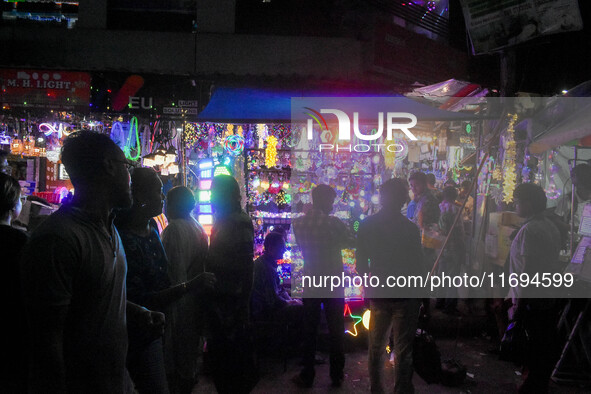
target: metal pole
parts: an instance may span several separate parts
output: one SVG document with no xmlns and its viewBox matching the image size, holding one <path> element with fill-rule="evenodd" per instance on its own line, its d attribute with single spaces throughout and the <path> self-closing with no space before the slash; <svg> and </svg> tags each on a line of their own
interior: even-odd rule
<svg viewBox="0 0 591 394">
<path fill-rule="evenodd" d="M 572 260 L 574 253 L 575 226 L 575 222 L 574 224 L 575 218 L 575 185 L 572 179 L 572 174 L 571 177 L 571 198 L 570 221 L 570 256 Z M 573 165 L 571 170 L 576 166 L 577 162 L 577 147 L 575 144 L 574 149 L 574 158 Z"/>
</svg>

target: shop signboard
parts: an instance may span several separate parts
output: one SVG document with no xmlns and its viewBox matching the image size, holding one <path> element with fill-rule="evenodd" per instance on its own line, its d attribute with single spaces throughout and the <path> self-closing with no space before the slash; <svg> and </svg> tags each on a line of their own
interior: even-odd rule
<svg viewBox="0 0 591 394">
<path fill-rule="evenodd" d="M 500 1 L 460 0 L 463 11 L 467 29 L 472 45 L 473 54 L 489 53 L 545 35 L 582 30 L 583 24 L 577 0 L 523 0 L 519 1 L 507 0 Z"/>
<path fill-rule="evenodd" d="M 25 109 L 32 108 L 85 111 L 89 110 L 91 83 L 90 74 L 82 72 L 68 72 L 49 70 L 1 69 L 0 74 L 0 102 L 4 107 Z"/>
</svg>

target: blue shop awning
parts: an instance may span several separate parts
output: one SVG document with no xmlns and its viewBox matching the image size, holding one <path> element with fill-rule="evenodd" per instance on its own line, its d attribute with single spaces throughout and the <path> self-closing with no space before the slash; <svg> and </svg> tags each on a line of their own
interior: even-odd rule
<svg viewBox="0 0 591 394">
<path fill-rule="evenodd" d="M 392 111 L 413 113 L 419 121 L 440 121 L 473 120 L 478 119 L 476 115 L 466 113 L 446 111 L 407 98 L 403 96 L 370 96 L 347 92 L 325 92 L 296 91 L 248 88 L 219 87 L 214 92 L 207 106 L 197 117 L 199 122 L 242 123 L 260 123 L 289 122 L 291 118 L 291 112 L 292 98 L 312 98 L 304 102 L 308 106 L 315 107 L 314 102 L 325 103 L 321 98 L 334 97 L 335 108 L 339 108 L 347 112 L 359 111 L 353 107 L 354 103 L 353 97 L 363 97 L 370 100 L 374 98 L 396 97 L 396 108 L 383 106 L 378 99 L 373 107 L 374 113 Z"/>
</svg>

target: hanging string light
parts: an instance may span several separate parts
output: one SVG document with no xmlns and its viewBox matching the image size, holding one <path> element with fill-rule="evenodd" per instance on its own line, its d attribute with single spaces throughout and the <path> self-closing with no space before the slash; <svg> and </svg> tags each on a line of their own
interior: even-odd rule
<svg viewBox="0 0 591 394">
<path fill-rule="evenodd" d="M 277 157 L 277 150 L 276 148 L 278 141 L 276 137 L 272 135 L 270 135 L 267 139 L 267 146 L 265 152 L 265 164 L 267 168 L 271 168 L 275 166 L 276 165 Z"/>
<path fill-rule="evenodd" d="M 507 136 L 505 152 L 503 163 L 503 202 L 510 203 L 513 201 L 513 195 L 516 185 L 517 176 L 515 167 L 516 151 L 516 143 L 514 139 L 514 125 L 517 120 L 517 114 L 513 115 L 509 115 L 510 119 L 507 129 Z"/>
<path fill-rule="evenodd" d="M 556 185 L 554 177 L 559 170 L 559 166 L 554 163 L 554 157 L 556 153 L 553 151 L 548 157 L 550 161 L 550 178 L 548 186 L 545 190 L 546 195 L 548 199 L 554 200 L 559 198 L 561 194 L 561 190 Z"/>
</svg>

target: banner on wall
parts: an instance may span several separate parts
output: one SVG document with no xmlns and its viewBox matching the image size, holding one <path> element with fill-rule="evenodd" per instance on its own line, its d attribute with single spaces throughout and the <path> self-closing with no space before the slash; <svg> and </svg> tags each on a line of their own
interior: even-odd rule
<svg viewBox="0 0 591 394">
<path fill-rule="evenodd" d="M 83 72 L 66 72 L 51 70 L 0 69 L 0 102 L 3 107 L 16 108 L 35 108 L 85 111 L 89 109 L 91 85 L 91 75 Z"/>
<path fill-rule="evenodd" d="M 509 0 L 492 1 L 472 0 L 460 0 L 463 11 L 467 29 L 472 45 L 472 50 L 474 54 L 488 53 L 545 35 L 582 30 L 583 24 L 577 0 L 523 0 L 519 1 Z"/>
</svg>

